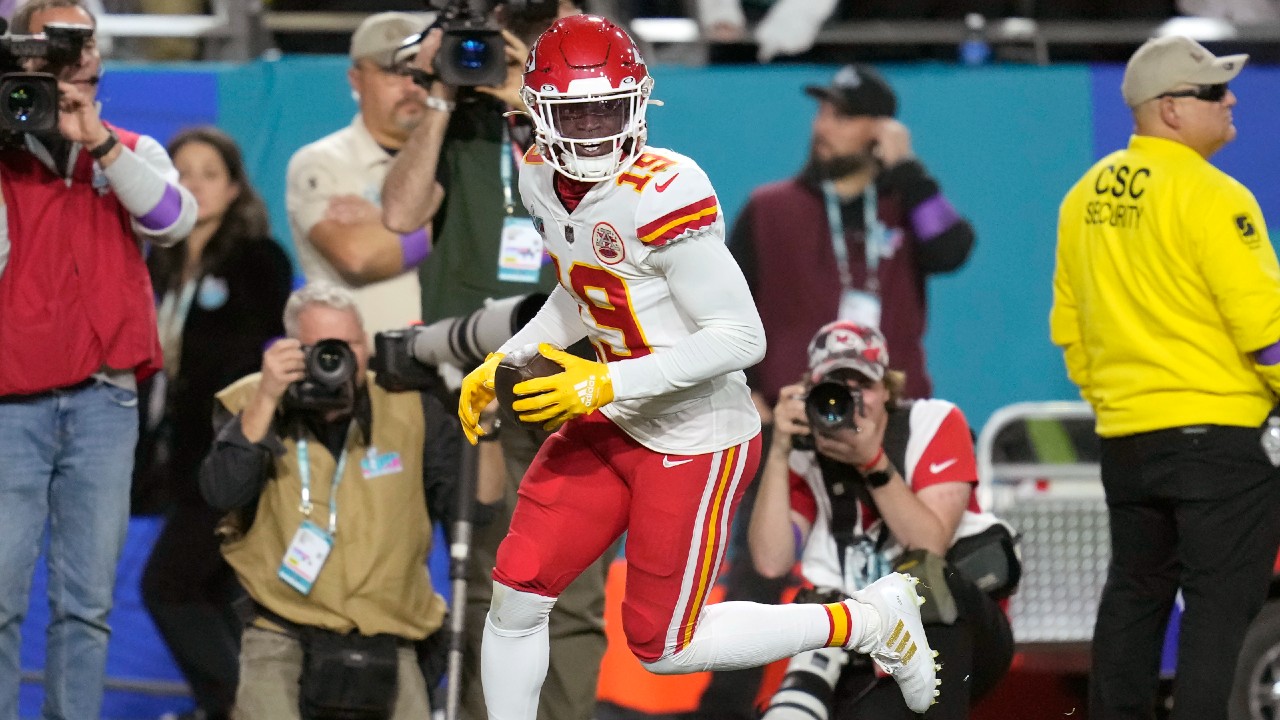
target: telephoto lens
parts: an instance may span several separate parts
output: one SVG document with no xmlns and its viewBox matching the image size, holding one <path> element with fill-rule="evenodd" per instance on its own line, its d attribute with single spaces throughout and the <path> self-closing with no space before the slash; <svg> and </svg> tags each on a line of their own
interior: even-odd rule
<svg viewBox="0 0 1280 720">
<path fill-rule="evenodd" d="M 816 432 L 833 432 L 842 428 L 856 429 L 855 416 L 862 414 L 862 400 L 861 391 L 850 387 L 842 381 L 824 379 L 809 390 L 805 402 L 806 415 L 812 429 Z"/>
</svg>

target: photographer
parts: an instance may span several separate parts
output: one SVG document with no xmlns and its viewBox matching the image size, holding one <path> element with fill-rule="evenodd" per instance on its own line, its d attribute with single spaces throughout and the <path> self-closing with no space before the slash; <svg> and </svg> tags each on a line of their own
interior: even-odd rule
<svg viewBox="0 0 1280 720">
<path fill-rule="evenodd" d="M 929 643 L 940 653 L 942 692 L 926 718 L 967 718 L 970 704 L 1002 679 L 1011 662 L 1013 645 L 1009 623 L 994 600 L 943 560 L 955 541 L 993 527 L 991 515 L 981 515 L 972 491 L 977 479 L 971 432 L 959 409 L 945 400 L 902 401 L 905 374 L 890 369 L 885 340 L 877 330 L 841 320 L 822 327 L 809 344 L 808 380 L 783 388 L 775 408 L 773 438 L 749 528 L 750 551 L 756 567 L 766 577 L 784 577 L 799 559 L 807 589 L 799 602 L 825 602 L 854 592 L 896 568 L 919 576 L 928 593 L 923 610 Z M 789 665 L 788 675 L 764 718 L 914 718 L 891 683 L 879 683 L 871 667 L 850 654 L 828 648 L 798 655 Z M 795 704 L 824 708 L 823 714 L 796 714 Z M 811 437 L 813 449 L 795 449 L 804 446 Z"/>
<path fill-rule="evenodd" d="M 436 78 L 435 60 L 445 33 L 437 26 L 426 35 L 412 66 L 429 75 L 428 112 L 390 166 L 382 194 L 384 223 L 395 232 L 407 232 L 427 225 L 433 229 L 433 251 L 419 268 L 422 292 L 422 319 L 427 323 L 473 313 L 489 298 L 503 298 L 535 292 L 550 293 L 555 284 L 554 272 L 520 195 L 518 177 L 525 153 L 533 146 L 533 125 L 526 115 L 504 116 L 510 110 L 526 110 L 519 94 L 528 47 L 556 18 L 579 13 L 575 2 L 541 0 L 520 11 L 500 2 L 490 18 L 503 30 L 507 68 L 507 82 L 496 87 L 453 87 Z M 613 553 L 608 553 L 563 593 L 550 616 L 551 666 L 537 713 L 540 720 L 590 720 L 593 714 L 600 663 L 606 648 L 603 620 L 605 580 Z M 517 426 L 506 426 L 495 439 L 501 445 L 508 485 L 504 515 L 473 535 L 468 576 L 466 644 L 461 692 L 465 717 L 487 717 L 480 681 L 480 642 L 491 595 L 491 572 L 514 507 L 518 485 L 532 461 L 541 441 Z M 481 474 L 489 468 L 492 444 L 484 443 L 480 460 Z M 433 213 L 438 183 L 444 190 L 443 202 Z M 516 262 L 522 254 L 533 262 Z"/>
<path fill-rule="evenodd" d="M 431 546 L 433 520 L 452 524 L 461 437 L 456 419 L 429 393 L 389 393 L 370 381 L 366 333 L 350 292 L 328 283 L 313 283 L 291 294 L 283 319 L 287 335 L 264 352 L 262 370 L 219 392 L 214 445 L 201 470 L 200 489 L 213 507 L 236 511 L 224 526 L 223 553 L 253 602 L 252 619 L 243 632 L 235 716 L 244 720 L 323 717 L 323 709 L 380 708 L 380 717 L 415 720 L 429 716 L 427 688 L 413 646 L 440 629 L 446 605 L 433 590 L 425 565 Z M 481 486 L 476 491 L 480 503 L 493 503 L 501 488 Z M 367 660 L 364 668 L 343 668 L 342 657 L 359 653 Z"/>
<path fill-rule="evenodd" d="M 47 638 L 44 716 L 88 720 L 100 714 L 115 571 L 127 528 L 133 453 L 138 431 L 137 385 L 162 365 L 152 290 L 144 260 L 144 244 L 171 245 L 190 234 L 196 219 L 195 199 L 178 184 L 176 171 L 159 142 L 103 122 L 96 97 L 102 62 L 92 33 L 78 53 L 65 62 L 51 57 L 24 60 L 26 70 L 47 72 L 56 78 L 59 97 L 57 127 L 48 133 L 10 135 L 0 149 L 0 187 L 4 210 L 0 217 L 0 494 L 4 499 L 0 537 L 0 718 L 17 718 L 20 630 L 44 529 L 49 526 L 48 558 L 51 618 Z M 31 0 L 12 18 L 14 34 L 40 33 L 52 22 L 94 28 L 95 18 L 75 0 Z"/>
</svg>

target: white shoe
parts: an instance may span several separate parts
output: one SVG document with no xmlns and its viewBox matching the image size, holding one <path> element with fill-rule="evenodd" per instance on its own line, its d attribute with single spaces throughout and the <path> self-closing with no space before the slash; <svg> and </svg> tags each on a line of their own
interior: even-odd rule
<svg viewBox="0 0 1280 720">
<path fill-rule="evenodd" d="M 880 621 L 878 638 L 863 639 L 848 648 L 869 655 L 883 671 L 892 676 L 899 686 L 907 705 L 913 712 L 924 713 L 936 700 L 941 682 L 935 676 L 940 667 L 934 660 L 938 654 L 930 648 L 922 623 L 918 606 L 925 601 L 916 593 L 914 585 L 920 582 L 917 578 L 899 573 L 893 573 L 878 580 L 862 590 L 852 594 L 852 600 L 871 606 L 877 611 Z"/>
</svg>

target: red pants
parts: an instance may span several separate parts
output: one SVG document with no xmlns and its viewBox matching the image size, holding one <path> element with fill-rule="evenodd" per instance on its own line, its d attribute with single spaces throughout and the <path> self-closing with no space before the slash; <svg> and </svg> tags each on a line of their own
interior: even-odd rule
<svg viewBox="0 0 1280 720">
<path fill-rule="evenodd" d="M 639 444 L 599 412 L 570 422 L 545 442 L 522 481 L 509 532 L 499 548 L 493 579 L 513 589 L 555 597 L 625 532 L 628 569 L 623 611 L 624 630 L 631 650 L 641 661 L 650 662 L 683 649 L 688 643 L 724 557 L 737 505 L 760 460 L 760 436 L 718 452 L 690 456 L 662 455 Z"/>
</svg>

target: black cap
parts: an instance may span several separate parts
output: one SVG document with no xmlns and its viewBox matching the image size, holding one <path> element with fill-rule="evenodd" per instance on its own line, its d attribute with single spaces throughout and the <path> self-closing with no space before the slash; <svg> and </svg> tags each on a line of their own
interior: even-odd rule
<svg viewBox="0 0 1280 720">
<path fill-rule="evenodd" d="M 897 104 L 896 96 L 890 85 L 874 68 L 864 65 L 847 65 L 839 70 L 833 79 L 831 85 L 826 87 L 814 86 L 806 86 L 805 93 L 813 97 L 830 102 L 842 113 L 848 115 L 891 117 L 896 116 Z"/>
</svg>

